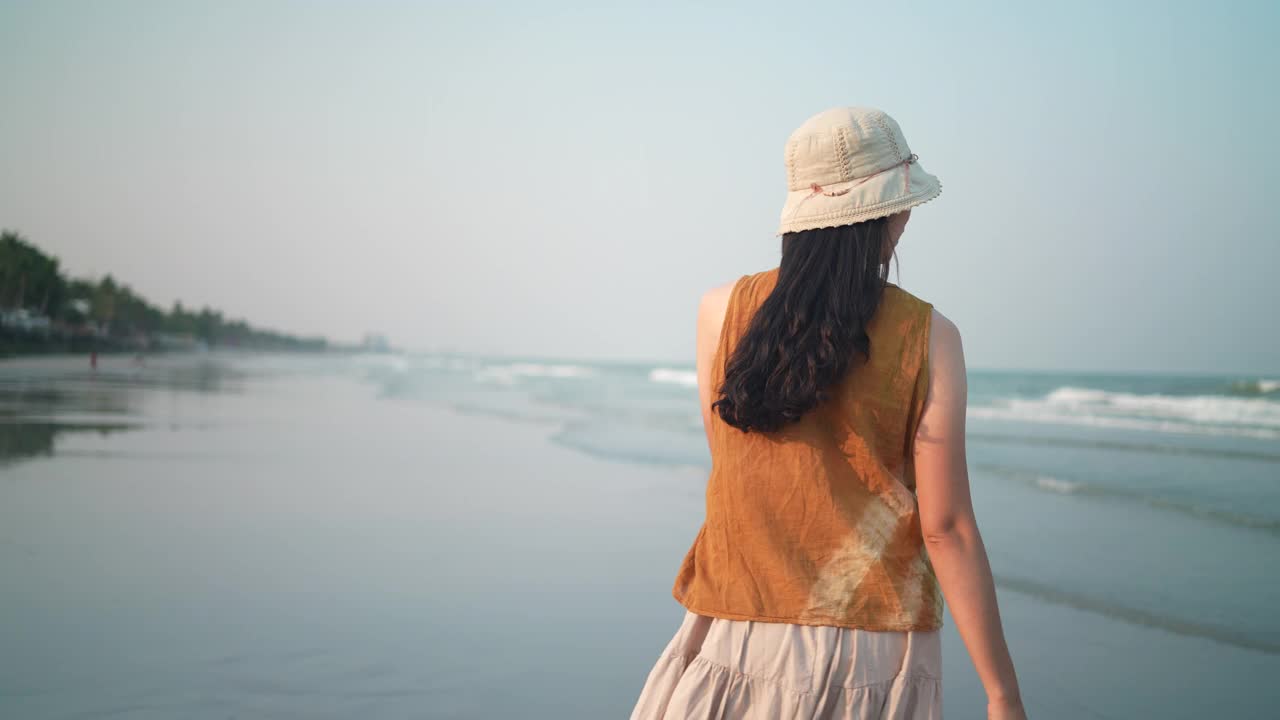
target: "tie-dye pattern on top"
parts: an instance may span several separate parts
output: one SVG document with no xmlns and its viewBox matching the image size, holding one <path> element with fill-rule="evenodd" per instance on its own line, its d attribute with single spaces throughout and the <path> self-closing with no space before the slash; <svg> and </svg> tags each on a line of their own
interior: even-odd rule
<svg viewBox="0 0 1280 720">
<path fill-rule="evenodd" d="M 711 443 L 712 469 L 706 486 L 706 518 L 681 565 L 673 589 L 673 597 L 692 612 L 721 618 L 884 630 L 933 630 L 942 627 L 943 598 L 922 537 L 911 450 L 928 386 L 928 340 L 932 306 L 890 282 L 867 331 L 872 343 L 869 361 L 856 361 L 828 399 L 797 422 L 774 433 L 742 432 L 712 412 Z M 711 371 L 711 387 L 720 388 L 726 363 L 754 313 L 776 285 L 779 267 L 741 277 L 732 292 Z"/>
</svg>

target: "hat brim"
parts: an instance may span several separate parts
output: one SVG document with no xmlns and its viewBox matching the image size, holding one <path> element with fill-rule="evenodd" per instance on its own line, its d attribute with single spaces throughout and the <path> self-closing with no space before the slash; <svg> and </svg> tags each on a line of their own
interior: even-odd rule
<svg viewBox="0 0 1280 720">
<path fill-rule="evenodd" d="M 806 230 L 847 225 L 895 214 L 932 200 L 941 194 L 941 184 L 938 178 L 924 170 L 918 160 L 909 165 L 910 186 L 906 189 L 907 175 L 906 166 L 900 165 L 889 170 L 862 180 L 825 185 L 819 194 L 808 188 L 789 192 L 783 207 L 778 235 Z"/>
</svg>

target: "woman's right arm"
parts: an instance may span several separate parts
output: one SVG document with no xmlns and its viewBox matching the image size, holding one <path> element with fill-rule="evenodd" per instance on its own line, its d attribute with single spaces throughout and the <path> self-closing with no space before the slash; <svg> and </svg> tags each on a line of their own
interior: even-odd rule
<svg viewBox="0 0 1280 720">
<path fill-rule="evenodd" d="M 967 399 L 967 379 L 960 333 L 954 324 L 935 309 L 932 313 L 928 364 L 929 388 L 914 443 L 916 490 L 925 545 L 949 610 L 988 696 L 988 719 L 1019 720 L 1026 717 L 1013 664 L 1004 636 L 991 571 L 984 544 L 978 529 L 970 495 L 965 445 L 965 426 Z"/>
</svg>

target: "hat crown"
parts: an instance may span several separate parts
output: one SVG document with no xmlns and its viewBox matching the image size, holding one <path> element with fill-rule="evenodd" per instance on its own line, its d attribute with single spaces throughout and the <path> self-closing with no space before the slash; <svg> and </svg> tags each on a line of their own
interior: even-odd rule
<svg viewBox="0 0 1280 720">
<path fill-rule="evenodd" d="M 897 122 L 885 112 L 874 107 L 852 106 L 829 109 L 811 117 L 792 133 L 786 143 L 785 161 L 788 187 L 791 191 L 806 189 L 815 184 L 821 186 L 852 181 L 875 174 L 907 160 L 912 153 Z"/>
</svg>

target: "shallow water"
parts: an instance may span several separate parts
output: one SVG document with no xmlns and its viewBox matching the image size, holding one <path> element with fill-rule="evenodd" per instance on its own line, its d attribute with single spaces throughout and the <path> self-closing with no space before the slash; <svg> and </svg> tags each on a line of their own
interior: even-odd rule
<svg viewBox="0 0 1280 720">
<path fill-rule="evenodd" d="M 707 458 L 689 368 L 453 357 L 153 357 L 142 367 L 110 357 L 94 376 L 75 358 L 0 364 L 0 718 L 118 717 L 624 717 L 682 612 L 669 595 L 675 571 L 700 522 Z M 1276 622 L 1280 455 L 1268 378 L 1120 378 L 976 373 L 971 381 L 970 462 L 975 503 L 997 580 L 1007 630 L 1033 717 L 1266 716 L 1280 699 L 1270 680 L 1280 671 L 1280 626 Z M 949 716 L 978 716 L 983 696 L 948 613 L 944 638 L 944 700 Z"/>
<path fill-rule="evenodd" d="M 971 371 L 968 430 L 971 479 L 991 501 L 982 525 L 1001 540 L 990 552 L 1001 560 L 1000 577 L 1006 586 L 1120 618 L 1271 653 L 1280 653 L 1280 619 L 1271 611 L 1280 601 L 1280 494 L 1280 379 L 1268 377 L 1001 372 Z M 600 364 L 454 356 L 394 359 L 369 371 L 387 396 L 439 403 L 472 412 L 534 422 L 559 420 L 553 440 L 564 447 L 622 462 L 709 470 L 710 464 L 697 407 L 694 368 L 618 363 Z"/>
</svg>

